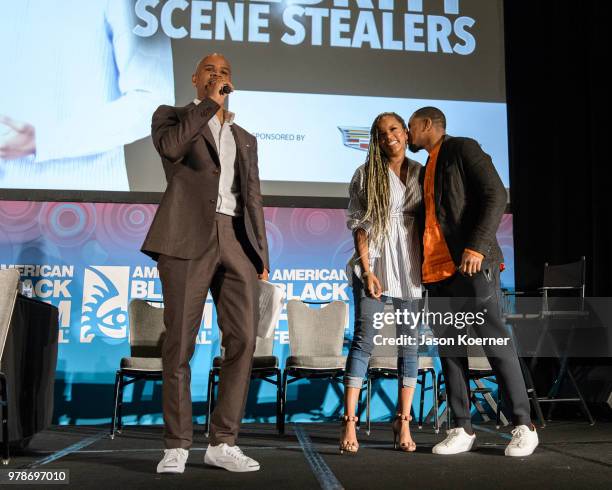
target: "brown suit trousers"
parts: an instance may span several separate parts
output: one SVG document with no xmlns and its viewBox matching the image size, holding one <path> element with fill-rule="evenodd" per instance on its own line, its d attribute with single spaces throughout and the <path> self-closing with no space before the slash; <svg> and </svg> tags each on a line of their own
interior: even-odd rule
<svg viewBox="0 0 612 490">
<path fill-rule="evenodd" d="M 244 411 L 248 390 L 255 343 L 257 319 L 257 275 L 253 260 L 253 251 L 247 236 L 243 218 L 235 218 L 217 213 L 209 236 L 201 236 L 207 243 L 204 253 L 195 259 L 182 259 L 165 255 L 159 256 L 158 267 L 164 296 L 166 335 L 163 347 L 163 409 L 165 428 L 165 444 L 167 448 L 189 448 L 192 443 L 193 430 L 192 419 L 192 405 L 190 388 L 191 374 L 189 362 L 194 352 L 196 338 L 202 318 L 204 302 L 210 288 L 216 308 L 219 326 L 222 332 L 222 342 L 225 352 L 220 374 L 218 400 L 211 418 L 210 431 L 210 443 L 214 445 L 222 443 L 234 445 Z"/>
</svg>

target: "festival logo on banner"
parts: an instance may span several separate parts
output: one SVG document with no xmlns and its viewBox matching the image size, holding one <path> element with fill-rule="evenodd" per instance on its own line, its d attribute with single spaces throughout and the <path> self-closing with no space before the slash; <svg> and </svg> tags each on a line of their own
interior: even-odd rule
<svg viewBox="0 0 612 490">
<path fill-rule="evenodd" d="M 80 337 L 80 343 L 91 343 L 96 336 L 100 336 L 106 340 L 115 341 L 121 341 L 127 337 L 128 321 L 127 311 L 129 296 L 130 266 L 88 266 L 84 272 L 82 310 Z"/>
<path fill-rule="evenodd" d="M 149 301 L 156 307 L 163 307 L 158 271 L 156 267 L 142 266 L 89 266 L 84 269 L 81 315 L 80 338 L 80 343 L 90 343 L 97 337 L 108 343 L 119 343 L 127 340 L 129 323 L 128 312 L 128 306 L 130 301 L 137 298 Z M 213 308 L 212 300 L 208 300 L 204 307 L 203 325 L 196 339 L 196 344 L 211 344 Z"/>
<path fill-rule="evenodd" d="M 32 297 L 57 306 L 59 313 L 59 324 L 58 343 L 69 343 L 69 338 L 71 323 L 71 313 L 74 289 L 73 281 L 74 275 L 74 265 L 41 264 L 10 264 L 0 263 L 0 269 L 15 268 L 20 272 L 22 284 L 22 290 L 31 292 Z"/>
</svg>

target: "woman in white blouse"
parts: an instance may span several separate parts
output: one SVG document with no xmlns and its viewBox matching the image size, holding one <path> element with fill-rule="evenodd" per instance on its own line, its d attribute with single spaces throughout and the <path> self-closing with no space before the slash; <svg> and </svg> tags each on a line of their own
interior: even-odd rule
<svg viewBox="0 0 612 490">
<path fill-rule="evenodd" d="M 387 301 L 392 302 L 395 310 L 416 311 L 421 294 L 421 252 L 418 226 L 419 216 L 422 212 L 423 200 L 419 177 L 423 167 L 405 156 L 408 134 L 406 122 L 396 113 L 381 113 L 372 124 L 367 162 L 356 170 L 349 188 L 348 226 L 353 232 L 356 252 L 349 264 L 355 303 L 355 322 L 354 335 L 346 365 L 345 384 L 345 410 L 339 450 L 355 453 L 358 449 L 355 409 L 374 344 L 374 336 L 379 333 L 381 316 Z M 398 401 L 397 414 L 393 422 L 394 447 L 411 453 L 416 447 L 409 430 L 410 412 L 417 376 L 417 326 L 402 321 L 396 324 L 397 337 L 403 339 L 405 345 L 408 337 L 412 338 L 415 344 L 398 346 Z"/>
</svg>

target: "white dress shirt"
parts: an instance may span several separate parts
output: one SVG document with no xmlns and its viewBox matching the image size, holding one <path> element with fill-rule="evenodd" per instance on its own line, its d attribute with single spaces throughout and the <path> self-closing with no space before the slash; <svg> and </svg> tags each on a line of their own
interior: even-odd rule
<svg viewBox="0 0 612 490">
<path fill-rule="evenodd" d="M 228 111 L 224 111 L 224 120 L 223 125 L 215 114 L 209 121 L 208 126 L 213 136 L 216 146 L 221 166 L 219 188 L 216 209 L 217 212 L 231 216 L 238 216 L 242 215 L 242 202 L 240 192 L 240 182 L 239 178 L 236 143 L 234 137 L 231 127 L 235 118 L 235 113 Z M 199 99 L 194 99 L 194 103 L 197 105 L 201 102 Z"/>
<path fill-rule="evenodd" d="M 6 160 L 0 159 L 0 188 L 23 188 L 101 190 L 129 190 L 123 145 L 150 135 L 151 115 L 160 104 L 174 105 L 174 88 L 172 55 L 169 39 L 162 32 L 150 38 L 140 38 L 131 31 L 137 23 L 133 9 L 135 2 L 128 0 L 18 0 L 1 2 L 0 23 L 0 64 L 3 68 L 0 83 L 0 113 L 35 126 L 36 154 L 26 158 Z M 0 125 L 0 134 L 6 128 Z"/>
</svg>

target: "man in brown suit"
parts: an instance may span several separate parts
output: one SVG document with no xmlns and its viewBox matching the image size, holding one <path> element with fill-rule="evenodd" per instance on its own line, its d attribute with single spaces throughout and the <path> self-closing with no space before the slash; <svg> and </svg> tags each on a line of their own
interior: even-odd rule
<svg viewBox="0 0 612 490">
<path fill-rule="evenodd" d="M 255 137 L 233 122 L 234 114 L 223 108 L 228 92 L 233 90 L 230 64 L 222 55 L 213 54 L 201 59 L 192 78 L 197 98 L 185 107 L 160 106 L 153 115 L 152 134 L 154 144 L 161 157 L 168 185 L 142 248 L 143 252 L 157 260 L 164 298 L 166 335 L 163 347 L 163 405 L 166 451 L 156 470 L 160 473 L 183 473 L 193 435 L 189 362 L 194 352 L 196 338 L 201 321 L 204 304 L 209 288 L 216 306 L 225 352 L 220 376 L 218 401 L 211 418 L 210 443 L 205 456 L 206 463 L 234 471 L 257 471 L 260 464 L 244 455 L 235 444 L 247 396 L 257 325 L 257 278 L 268 279 L 269 262 L 257 158 L 257 143 Z"/>
</svg>

